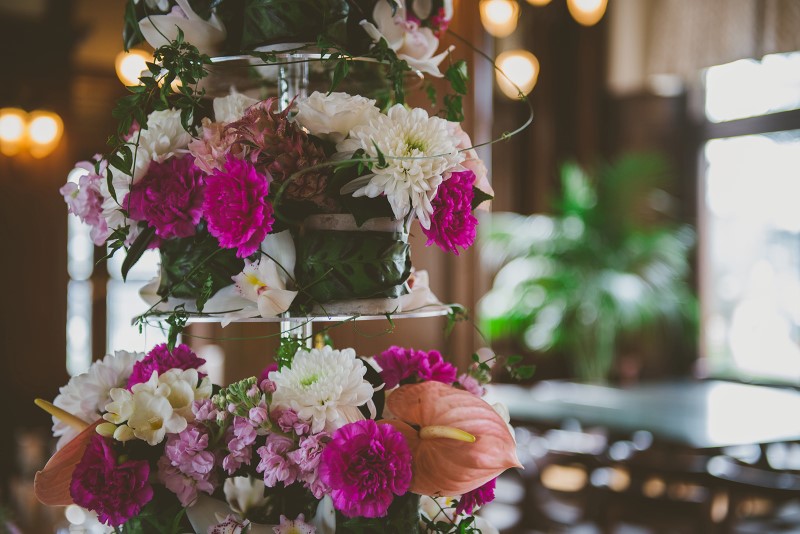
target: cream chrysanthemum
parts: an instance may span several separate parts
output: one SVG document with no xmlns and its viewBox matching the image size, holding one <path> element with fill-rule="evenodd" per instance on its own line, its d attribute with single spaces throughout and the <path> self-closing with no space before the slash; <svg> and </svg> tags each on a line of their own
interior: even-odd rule
<svg viewBox="0 0 800 534">
<path fill-rule="evenodd" d="M 351 154 L 361 148 L 369 158 L 378 159 L 379 149 L 386 158 L 386 166 L 382 168 L 374 164 L 368 182 L 354 191 L 352 196 L 367 196 L 373 198 L 385 194 L 397 219 L 402 219 L 413 209 L 424 228 L 430 228 L 430 214 L 434 211 L 431 203 L 446 172 L 455 168 L 463 159 L 463 155 L 459 153 L 448 130 L 448 122 L 437 117 L 429 117 L 425 110 L 419 108 L 409 109 L 398 103 L 390 109 L 387 115 L 380 115 L 367 123 L 357 126 L 351 130 L 350 137 L 337 145 L 337 150 L 341 153 Z"/>
<path fill-rule="evenodd" d="M 145 353 L 117 351 L 93 363 L 85 373 L 72 377 L 68 383 L 60 389 L 59 394 L 53 402 L 54 405 L 72 414 L 88 423 L 92 423 L 101 417 L 101 413 L 105 406 L 112 401 L 110 394 L 111 389 L 125 386 L 132 372 L 134 363 L 144 357 Z M 79 431 L 60 420 L 53 417 L 53 435 L 60 438 L 56 447 L 59 449 L 77 435 Z"/>
<path fill-rule="evenodd" d="M 299 350 L 295 355 L 291 366 L 269 373 L 269 379 L 276 384 L 276 391 L 272 394 L 273 406 L 292 409 L 297 413 L 298 417 L 310 423 L 312 432 L 333 431 L 348 423 L 363 418 L 357 408 L 371 401 L 373 393 L 373 386 L 364 379 L 367 369 L 362 361 L 358 359 L 353 349 L 334 350 L 327 346 L 321 349 Z"/>
</svg>

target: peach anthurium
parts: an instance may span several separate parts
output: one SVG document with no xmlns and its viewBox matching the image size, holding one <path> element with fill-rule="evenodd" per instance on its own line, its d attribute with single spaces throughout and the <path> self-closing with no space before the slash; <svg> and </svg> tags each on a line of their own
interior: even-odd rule
<svg viewBox="0 0 800 534">
<path fill-rule="evenodd" d="M 384 420 L 403 433 L 412 452 L 413 462 L 413 476 L 410 491 L 418 494 L 434 496 L 451 496 L 460 495 L 477 488 L 511 467 L 521 467 L 516 455 L 516 444 L 505 422 L 488 403 L 470 393 L 439 382 L 430 381 L 418 384 L 404 385 L 391 392 L 387 398 L 387 408 L 396 419 Z"/>
<path fill-rule="evenodd" d="M 35 404 L 49 413 L 61 419 L 81 432 L 54 454 L 45 466 L 43 470 L 36 473 L 34 483 L 35 495 L 41 503 L 51 506 L 64 506 L 74 504 L 70 492 L 70 485 L 73 473 L 77 465 L 81 460 L 88 444 L 93 435 L 96 434 L 96 427 L 104 421 L 100 419 L 91 425 L 46 401 L 37 398 Z"/>
</svg>

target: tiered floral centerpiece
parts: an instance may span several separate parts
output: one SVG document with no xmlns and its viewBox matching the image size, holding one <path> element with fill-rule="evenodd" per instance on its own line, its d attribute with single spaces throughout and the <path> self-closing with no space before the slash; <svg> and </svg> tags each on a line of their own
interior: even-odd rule
<svg viewBox="0 0 800 534">
<path fill-rule="evenodd" d="M 421 530 L 470 532 L 475 526 L 472 510 L 493 498 L 494 480 L 506 468 L 518 466 L 513 436 L 502 406 L 491 406 L 481 399 L 493 356 L 477 361 L 463 374 L 437 352 L 393 347 L 371 359 L 358 358 L 353 349 L 300 349 L 284 366 L 272 365 L 260 375 L 220 388 L 211 384 L 201 369 L 205 362 L 183 344 L 170 349 L 165 343 L 147 353 L 111 353 L 63 387 L 52 405 L 38 401 L 53 413 L 60 450 L 37 477 L 37 494 L 46 504 L 77 504 L 97 513 L 102 522 L 126 532 L 182 532 L 184 511 L 198 532 L 220 523 L 231 528 L 273 524 L 275 533 L 293 532 L 287 524 L 304 532 L 415 532 Z M 427 499 L 420 517 L 420 495 Z"/>
<path fill-rule="evenodd" d="M 474 244 L 477 221 L 472 211 L 491 198 L 486 169 L 459 123 L 467 79 L 465 62 L 450 59 L 450 49 L 436 55 L 440 37 L 453 14 L 450 0 L 130 0 L 126 16 L 126 44 L 145 39 L 156 47 L 155 60 L 114 112 L 120 123 L 109 153 L 80 164 L 84 175 L 60 189 L 71 211 L 92 227 L 93 241 L 114 253 L 124 248 L 123 277 L 147 249 L 159 249 L 161 274 L 141 292 L 152 306 L 138 321 L 157 316 L 169 325 L 169 342 L 145 354 L 122 352 L 110 354 L 64 386 L 53 404 L 38 402 L 53 415 L 60 449 L 36 479 L 37 496 L 46 504 L 77 504 L 96 512 L 101 521 L 120 532 L 201 532 L 218 533 L 259 532 L 492 532 L 472 511 L 493 497 L 494 478 L 518 464 L 507 414 L 481 399 L 495 355 L 477 356 L 462 374 L 438 352 L 394 347 L 371 358 L 360 358 L 354 349 L 306 348 L 307 341 L 285 336 L 272 366 L 257 376 L 223 387 L 211 384 L 202 367 L 203 360 L 175 340 L 192 315 L 214 315 L 224 323 L 246 318 L 324 315 L 332 304 L 359 314 L 361 303 L 378 299 L 380 314 L 416 310 L 439 302 L 428 289 L 426 273 L 412 271 L 407 239 L 411 223 L 417 218 L 428 242 L 456 254 Z M 235 92 L 213 99 L 206 96 L 202 83 L 216 62 L 208 54 L 240 54 L 257 64 L 284 66 L 318 60 L 330 69 L 328 91 L 261 99 Z M 439 101 L 430 85 L 431 111 L 404 104 L 404 78 L 423 73 L 448 79 L 452 92 Z M 359 65 L 368 65 L 390 88 L 371 97 L 334 90 Z"/>
</svg>

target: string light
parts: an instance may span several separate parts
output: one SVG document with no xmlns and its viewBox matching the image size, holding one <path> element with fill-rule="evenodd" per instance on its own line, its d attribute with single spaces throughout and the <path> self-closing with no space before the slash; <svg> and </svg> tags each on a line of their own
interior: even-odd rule
<svg viewBox="0 0 800 534">
<path fill-rule="evenodd" d="M 505 75 L 499 72 L 495 73 L 498 85 L 502 92 L 508 97 L 514 99 L 518 99 L 520 90 L 525 96 L 533 89 L 537 81 L 539 72 L 539 63 L 537 58 L 531 53 L 525 50 L 513 50 L 504 52 L 497 57 L 497 64 L 499 68 Z"/>
<path fill-rule="evenodd" d="M 39 110 L 29 113 L 17 108 L 2 108 L 0 112 L 0 153 L 9 156 L 15 156 L 26 150 L 35 158 L 39 159 L 47 156 L 53 152 L 58 145 L 63 134 L 63 122 L 59 115 L 52 112 Z"/>
<path fill-rule="evenodd" d="M 115 67 L 117 75 L 121 82 L 127 86 L 135 86 L 140 84 L 139 78 L 142 71 L 148 70 L 147 63 L 153 61 L 152 55 L 142 50 L 136 49 L 132 49 L 128 52 L 123 51 L 117 54 L 115 61 Z"/>
<path fill-rule="evenodd" d="M 4 108 L 0 110 L 0 152 L 7 156 L 14 156 L 23 150 L 26 143 L 28 114 L 23 110 L 16 108 Z"/>
<path fill-rule="evenodd" d="M 567 6 L 572 17 L 580 24 L 584 26 L 591 26 L 597 24 L 602 18 L 606 10 L 608 0 L 567 0 Z"/>
<path fill-rule="evenodd" d="M 482 23 L 487 32 L 493 36 L 501 38 L 509 36 L 516 29 L 520 8 L 516 1 L 512 0 L 480 0 L 480 14 Z"/>
</svg>

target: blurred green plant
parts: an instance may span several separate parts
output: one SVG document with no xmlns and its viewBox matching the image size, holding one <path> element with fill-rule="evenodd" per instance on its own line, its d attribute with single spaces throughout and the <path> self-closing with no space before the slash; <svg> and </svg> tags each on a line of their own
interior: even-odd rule
<svg viewBox="0 0 800 534">
<path fill-rule="evenodd" d="M 603 381 L 609 378 L 621 335 L 642 333 L 656 323 L 664 324 L 663 332 L 693 332 L 697 321 L 697 300 L 687 280 L 690 270 L 689 255 L 695 241 L 695 233 L 689 225 L 673 223 L 666 215 L 673 198 L 661 188 L 668 176 L 666 163 L 661 157 L 653 155 L 630 155 L 599 169 L 593 177 L 573 162 L 561 167 L 561 194 L 554 207 L 554 215 L 494 214 L 490 223 L 481 225 L 482 259 L 496 275 L 492 288 L 479 303 L 480 326 L 492 339 L 515 338 L 530 349 L 541 353 L 560 352 L 570 357 L 575 375 L 582 380 Z"/>
</svg>

